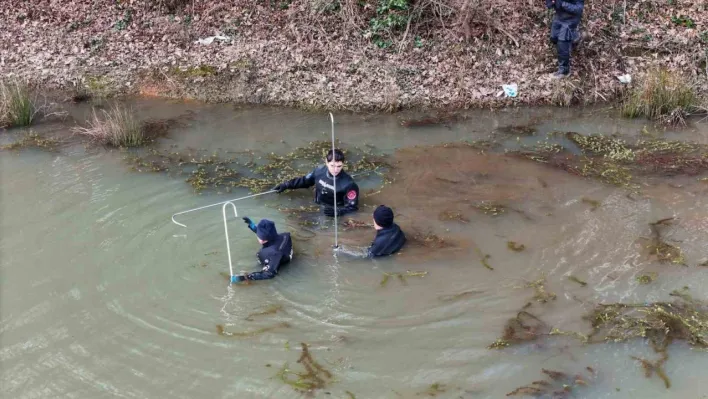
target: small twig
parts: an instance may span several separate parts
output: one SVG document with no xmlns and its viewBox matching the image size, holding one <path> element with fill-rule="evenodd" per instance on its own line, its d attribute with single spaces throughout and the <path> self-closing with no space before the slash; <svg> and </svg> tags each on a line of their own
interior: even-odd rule
<svg viewBox="0 0 708 399">
<path fill-rule="evenodd" d="M 408 19 L 406 29 L 402 38 L 399 43 L 398 49 L 398 53 L 401 53 L 402 50 L 406 40 L 410 27 L 413 16 L 412 14 L 411 14 Z"/>
</svg>

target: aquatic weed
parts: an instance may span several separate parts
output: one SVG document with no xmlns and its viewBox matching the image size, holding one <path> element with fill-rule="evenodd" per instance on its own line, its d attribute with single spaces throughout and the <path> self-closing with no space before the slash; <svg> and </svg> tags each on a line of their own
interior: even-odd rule
<svg viewBox="0 0 708 399">
<path fill-rule="evenodd" d="M 271 305 L 267 306 L 264 310 L 252 313 L 251 313 L 243 320 L 252 321 L 253 321 L 255 317 L 265 316 L 270 315 L 276 314 L 278 311 L 282 311 L 283 307 L 282 305 L 278 304 L 276 305 Z"/>
<path fill-rule="evenodd" d="M 301 342 L 301 354 L 297 362 L 305 369 L 299 373 L 288 368 L 288 363 L 285 363 L 276 376 L 283 382 L 301 393 L 311 393 L 318 389 L 324 388 L 333 381 L 333 374 L 328 370 L 323 367 L 312 357 L 307 344 Z"/>
<path fill-rule="evenodd" d="M 534 381 L 527 385 L 518 388 L 506 394 L 506 396 L 522 396 L 545 397 L 550 397 L 556 399 L 564 399 L 570 397 L 574 397 L 573 393 L 575 389 L 588 386 L 587 379 L 580 374 L 576 374 L 572 375 L 564 372 L 542 368 L 542 372 L 547 379 Z M 586 370 L 593 370 L 587 366 Z"/>
<path fill-rule="evenodd" d="M 260 328 L 255 330 L 243 332 L 230 332 L 225 330 L 225 326 L 221 324 L 216 325 L 217 334 L 223 336 L 235 338 L 250 338 L 276 329 L 283 328 L 289 328 L 292 326 L 286 322 L 282 322 L 273 326 L 265 327 Z"/>
<path fill-rule="evenodd" d="M 572 275 L 568 277 L 569 280 L 575 282 L 579 284 L 583 287 L 587 286 L 587 282 L 581 280 L 577 277 Z"/>
<path fill-rule="evenodd" d="M 16 150 L 30 147 L 43 149 L 49 151 L 55 151 L 59 143 L 56 139 L 43 137 L 34 132 L 31 131 L 23 135 L 21 139 L 7 145 L 0 146 L 0 150 Z"/>
<path fill-rule="evenodd" d="M 406 277 L 424 277 L 429 273 L 426 271 L 407 271 L 404 273 L 394 273 L 384 272 L 380 285 L 381 287 L 385 287 L 391 277 L 396 277 L 400 280 L 402 284 L 407 285 Z"/>
<path fill-rule="evenodd" d="M 669 218 L 665 218 L 649 224 L 652 232 L 652 238 L 648 247 L 650 254 L 655 255 L 660 263 L 671 263 L 686 266 L 685 258 L 680 248 L 668 243 L 663 239 L 660 228 L 671 225 L 674 219 L 673 217 Z"/>
<path fill-rule="evenodd" d="M 520 252 L 525 250 L 526 248 L 524 244 L 519 244 L 513 241 L 508 241 L 507 244 L 507 248 L 515 252 Z"/>
</svg>

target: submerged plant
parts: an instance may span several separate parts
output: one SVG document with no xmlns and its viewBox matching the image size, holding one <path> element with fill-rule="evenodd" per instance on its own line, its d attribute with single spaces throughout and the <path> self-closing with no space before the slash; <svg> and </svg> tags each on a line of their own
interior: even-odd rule
<svg viewBox="0 0 708 399">
<path fill-rule="evenodd" d="M 50 151 L 54 151 L 58 145 L 58 141 L 52 138 L 45 138 L 41 136 L 34 132 L 29 132 L 24 135 L 21 139 L 10 144 L 2 146 L 0 146 L 0 149 L 7 150 L 14 150 L 31 147 L 38 148 Z"/>
<path fill-rule="evenodd" d="M 426 271 L 407 271 L 404 273 L 394 273 L 384 272 L 380 285 L 381 287 L 385 287 L 391 277 L 396 277 L 405 285 L 407 284 L 406 277 L 424 277 L 429 273 Z"/>
<path fill-rule="evenodd" d="M 276 376 L 282 381 L 301 393 L 311 393 L 318 389 L 326 387 L 329 383 L 333 381 L 333 374 L 328 370 L 322 367 L 312 356 L 306 343 L 301 343 L 301 355 L 297 361 L 304 369 L 304 371 L 298 372 L 289 369 L 286 362 Z"/>
<path fill-rule="evenodd" d="M 653 272 L 646 274 L 637 276 L 636 279 L 637 282 L 642 285 L 647 285 L 651 283 L 656 280 L 658 274 L 654 272 Z"/>
<path fill-rule="evenodd" d="M 492 255 L 482 253 L 480 249 L 476 247 L 475 246 L 475 251 L 479 257 L 481 262 L 484 267 L 490 270 L 494 270 L 494 268 L 488 263 L 488 259 L 490 259 Z"/>
<path fill-rule="evenodd" d="M 256 336 L 276 329 L 283 328 L 291 328 L 290 324 L 286 322 L 282 322 L 273 326 L 265 327 L 260 328 L 255 330 L 243 332 L 230 332 L 225 330 L 225 326 L 220 324 L 216 325 L 217 334 L 223 336 L 235 338 L 248 338 Z"/>
<path fill-rule="evenodd" d="M 559 371 L 550 370 L 543 368 L 542 372 L 547 379 L 534 381 L 527 385 L 518 388 L 506 394 L 506 396 L 530 396 L 538 398 L 547 398 L 562 399 L 570 397 L 575 397 L 574 390 L 588 385 L 587 379 L 580 374 L 573 375 Z M 594 371 L 590 366 L 586 368 L 591 374 L 593 378 Z"/>
<path fill-rule="evenodd" d="M 258 312 L 250 313 L 244 320 L 250 321 L 254 321 L 254 317 L 258 317 L 263 316 L 276 314 L 278 311 L 282 311 L 282 305 L 277 304 L 279 305 L 270 305 L 263 310 Z"/>
<path fill-rule="evenodd" d="M 649 224 L 652 232 L 652 238 L 648 248 L 650 253 L 656 256 L 659 262 L 664 263 L 680 264 L 686 266 L 685 258 L 680 248 L 668 243 L 663 239 L 660 228 L 670 225 L 675 218 L 665 218 Z"/>
<path fill-rule="evenodd" d="M 579 284 L 583 287 L 587 286 L 587 282 L 581 280 L 577 277 L 572 275 L 568 277 L 569 280 L 575 282 Z"/>
<path fill-rule="evenodd" d="M 488 215 L 497 216 L 505 213 L 506 207 L 500 204 L 485 201 L 473 206 L 478 210 Z"/>
<path fill-rule="evenodd" d="M 515 252 L 520 252 L 525 250 L 526 249 L 525 245 L 516 243 L 517 242 L 512 241 L 508 241 L 507 244 L 507 248 Z"/>
<path fill-rule="evenodd" d="M 464 223 L 468 223 L 471 221 L 460 212 L 454 211 L 443 211 L 438 215 L 438 219 L 442 221 L 458 221 Z"/>
<path fill-rule="evenodd" d="M 534 315 L 526 311 L 522 310 L 515 317 L 508 320 L 504 328 L 504 332 L 501 338 L 498 339 L 488 346 L 488 349 L 501 349 L 513 345 L 536 340 L 538 337 L 549 334 L 550 329 L 546 323 Z"/>
<path fill-rule="evenodd" d="M 557 295 L 554 293 L 546 290 L 545 285 L 545 276 L 537 280 L 528 283 L 523 287 L 528 288 L 534 288 L 535 292 L 533 299 L 539 302 L 544 303 L 556 299 Z"/>
</svg>

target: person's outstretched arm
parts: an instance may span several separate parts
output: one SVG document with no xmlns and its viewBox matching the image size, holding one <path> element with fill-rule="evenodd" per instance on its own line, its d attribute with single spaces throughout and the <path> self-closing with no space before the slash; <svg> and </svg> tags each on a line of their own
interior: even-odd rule
<svg viewBox="0 0 708 399">
<path fill-rule="evenodd" d="M 295 178 L 277 185 L 272 189 L 280 193 L 289 189 L 296 189 L 312 187 L 315 183 L 314 170 L 306 175 L 301 177 Z"/>
</svg>

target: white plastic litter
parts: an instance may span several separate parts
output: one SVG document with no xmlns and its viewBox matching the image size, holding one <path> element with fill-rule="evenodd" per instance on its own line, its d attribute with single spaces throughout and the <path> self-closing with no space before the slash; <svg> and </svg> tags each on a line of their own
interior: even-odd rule
<svg viewBox="0 0 708 399">
<path fill-rule="evenodd" d="M 627 74 L 623 74 L 625 75 L 617 76 L 617 77 L 620 82 L 624 84 L 628 84 L 631 83 L 632 80 L 631 75 Z"/>
<path fill-rule="evenodd" d="M 503 92 L 506 96 L 507 97 L 516 97 L 518 93 L 518 88 L 517 84 L 513 83 L 512 84 L 506 85 L 502 85 Z"/>
<path fill-rule="evenodd" d="M 225 41 L 229 41 L 231 40 L 229 37 L 225 36 L 211 36 L 206 38 L 200 39 L 199 39 L 194 43 L 205 45 L 209 45 L 215 40 Z"/>
</svg>

